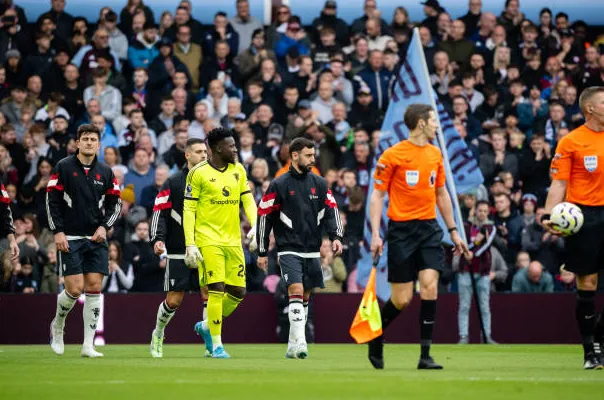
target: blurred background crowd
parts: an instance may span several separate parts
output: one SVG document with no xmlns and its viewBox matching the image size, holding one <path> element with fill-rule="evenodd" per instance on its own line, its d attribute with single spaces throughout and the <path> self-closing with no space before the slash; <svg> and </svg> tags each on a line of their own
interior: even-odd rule
<svg viewBox="0 0 604 400">
<path fill-rule="evenodd" d="M 326 178 L 335 196 L 345 225 L 345 252 L 335 258 L 327 240 L 320 250 L 327 292 L 357 292 L 356 267 L 362 245 L 367 193 L 382 121 L 390 99 L 391 87 L 400 60 L 404 58 L 414 27 L 418 27 L 433 85 L 460 134 L 475 155 L 486 183 L 460 198 L 469 238 L 486 249 L 472 260 L 450 260 L 449 271 L 441 276 L 442 290 L 457 290 L 456 273 L 470 271 L 489 278 L 492 291 L 545 292 L 574 290 L 574 275 L 564 270 L 564 240 L 546 233 L 539 222 L 550 181 L 549 165 L 559 139 L 584 121 L 576 100 L 586 86 L 604 86 L 604 36 L 583 21 L 571 21 L 566 13 L 542 9 L 538 20 L 526 19 L 517 0 L 506 0 L 499 15 L 482 11 L 482 0 L 470 0 L 465 15 L 452 15 L 436 0 L 423 1 L 424 20 L 411 21 L 405 7 L 397 7 L 392 15 L 382 14 L 375 0 L 365 0 L 352 24 L 338 18 L 338 2 L 327 0 L 314 19 L 303 21 L 285 5 L 275 6 L 270 26 L 251 16 L 248 0 L 236 0 L 236 14 L 215 13 L 212 25 L 203 25 L 191 15 L 195 2 L 183 0 L 157 16 L 142 0 L 125 0 L 121 10 L 98 6 L 98 19 L 93 20 L 68 14 L 65 0 L 49 0 L 48 11 L 31 21 L 18 1 L 2 0 L 0 8 L 0 177 L 8 192 L 21 255 L 16 264 L 5 251 L 0 258 L 0 292 L 53 293 L 60 287 L 53 236 L 47 227 L 46 186 L 56 161 L 75 153 L 75 132 L 80 123 L 92 123 L 102 131 L 100 159 L 111 166 L 122 188 L 123 211 L 120 220 L 109 233 L 110 271 L 102 286 L 106 292 L 162 292 L 165 263 L 154 255 L 149 240 L 149 223 L 156 194 L 167 178 L 185 165 L 184 151 L 187 138 L 202 138 L 216 125 L 234 130 L 241 162 L 247 167 L 251 187 L 258 202 L 271 180 L 289 169 L 288 142 L 303 135 L 315 141 L 317 153 L 316 173 Z M 248 291 L 278 291 L 279 277 L 276 253 L 271 251 L 268 276 L 255 267 L 255 255 L 246 251 Z M 250 229 L 244 221 L 242 231 Z"/>
</svg>

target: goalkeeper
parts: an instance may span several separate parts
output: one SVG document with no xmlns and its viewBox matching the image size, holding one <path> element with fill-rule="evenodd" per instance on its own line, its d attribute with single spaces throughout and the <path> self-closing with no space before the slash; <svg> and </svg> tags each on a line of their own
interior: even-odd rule
<svg viewBox="0 0 604 400">
<path fill-rule="evenodd" d="M 222 320 L 233 312 L 241 302 L 245 294 L 246 283 L 245 260 L 241 242 L 239 209 L 241 202 L 252 227 L 248 235 L 250 242 L 250 250 L 254 251 L 257 246 L 255 238 L 257 211 L 253 196 L 247 184 L 246 171 L 242 165 L 236 162 L 237 150 L 232 131 L 221 128 L 216 128 L 209 132 L 207 139 L 212 155 L 209 161 L 197 165 L 188 173 L 184 202 L 183 221 L 186 249 L 185 264 L 190 265 L 200 264 L 200 286 L 208 285 L 207 319 L 196 324 L 195 331 L 203 338 L 208 353 L 214 358 L 231 358 L 224 348 L 221 340 Z"/>
</svg>

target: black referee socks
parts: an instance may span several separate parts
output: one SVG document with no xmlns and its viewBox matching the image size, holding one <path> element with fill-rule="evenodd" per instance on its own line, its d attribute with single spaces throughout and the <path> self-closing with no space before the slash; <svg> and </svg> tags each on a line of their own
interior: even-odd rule
<svg viewBox="0 0 604 400">
<path fill-rule="evenodd" d="M 397 309 L 390 299 L 384 304 L 381 310 L 382 331 L 384 331 L 391 322 L 399 315 L 401 311 Z"/>
<path fill-rule="evenodd" d="M 580 333 L 582 337 L 585 355 L 593 352 L 594 335 L 596 326 L 595 299 L 596 292 L 594 291 L 577 290 L 576 317 Z"/>
<path fill-rule="evenodd" d="M 420 336 L 421 354 L 421 358 L 426 358 L 430 356 L 430 348 L 432 341 L 434 322 L 435 324 L 436 304 L 437 300 L 423 300 L 422 298 L 420 309 Z"/>
</svg>

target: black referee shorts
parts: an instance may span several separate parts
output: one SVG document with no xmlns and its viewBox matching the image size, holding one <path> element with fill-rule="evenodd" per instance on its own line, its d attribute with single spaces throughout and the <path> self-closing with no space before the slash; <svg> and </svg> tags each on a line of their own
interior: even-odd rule
<svg viewBox="0 0 604 400">
<path fill-rule="evenodd" d="M 578 205 L 582 210 L 584 217 L 584 224 L 580 231 L 576 234 L 565 238 L 565 248 L 567 257 L 566 270 L 570 271 L 579 276 L 584 276 L 594 274 L 604 269 L 604 206 L 586 206 Z"/>
<path fill-rule="evenodd" d="M 420 270 L 432 269 L 442 272 L 444 268 L 444 251 L 441 244 L 443 237 L 443 233 L 437 221 L 433 220 L 415 220 L 400 222 L 389 220 L 387 237 L 388 247 L 388 282 L 393 283 L 405 283 L 415 281 Z"/>
</svg>

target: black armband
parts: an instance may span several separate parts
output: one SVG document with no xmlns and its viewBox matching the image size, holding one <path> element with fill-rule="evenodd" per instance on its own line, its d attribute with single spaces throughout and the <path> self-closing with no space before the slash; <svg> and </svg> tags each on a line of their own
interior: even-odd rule
<svg viewBox="0 0 604 400">
<path fill-rule="evenodd" d="M 454 231 L 457 231 L 458 230 L 457 227 L 451 227 L 453 228 L 448 228 L 448 232 L 451 233 Z"/>
</svg>

